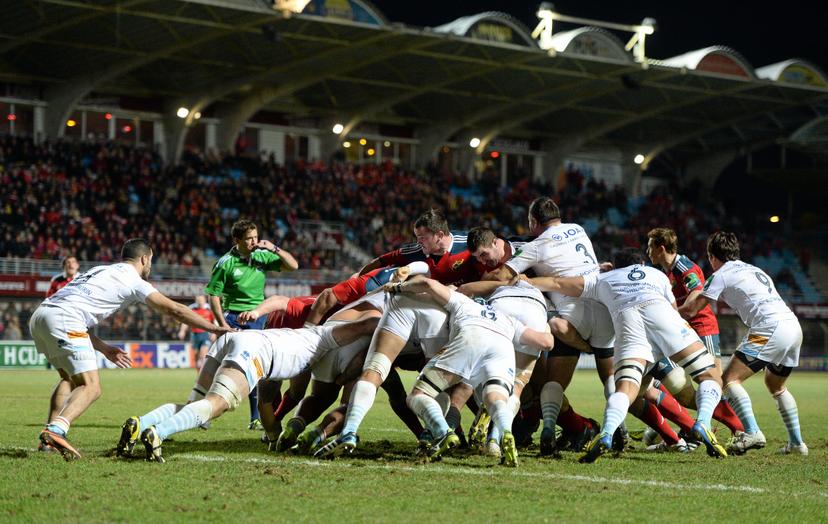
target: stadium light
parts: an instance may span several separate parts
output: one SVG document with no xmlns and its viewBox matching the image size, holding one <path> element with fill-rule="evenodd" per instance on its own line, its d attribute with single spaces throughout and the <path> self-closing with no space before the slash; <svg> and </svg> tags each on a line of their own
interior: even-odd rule
<svg viewBox="0 0 828 524">
<path fill-rule="evenodd" d="M 383 145 L 385 146 L 383 147 L 389 147 L 391 146 L 391 142 L 389 141 L 384 141 Z"/>
<path fill-rule="evenodd" d="M 367 140 L 365 138 L 361 138 L 359 141 L 359 143 L 361 146 L 365 146 L 367 144 Z"/>
<path fill-rule="evenodd" d="M 780 217 L 776 215 L 774 215 L 770 217 L 769 220 L 771 223 L 776 223 L 780 222 Z"/>
<path fill-rule="evenodd" d="M 351 143 L 350 141 L 346 141 L 343 143 L 343 147 L 345 148 L 349 148 L 351 147 Z"/>
<path fill-rule="evenodd" d="M 375 154 L 375 150 L 372 148 L 368 148 L 366 152 L 368 156 L 373 156 Z"/>
<path fill-rule="evenodd" d="M 185 118 L 189 115 L 189 111 L 190 112 L 188 108 L 182 106 L 177 109 L 176 115 L 180 118 Z"/>
<path fill-rule="evenodd" d="M 193 116 L 194 116 L 194 119 L 200 119 L 202 115 L 201 112 L 195 112 Z"/>
<path fill-rule="evenodd" d="M 469 145 L 469 146 L 473 148 L 477 148 L 480 145 L 481 141 L 478 137 L 474 137 L 470 140 Z"/>
<path fill-rule="evenodd" d="M 640 154 L 636 154 L 634 158 L 634 163 L 638 165 L 644 164 L 643 163 L 645 159 L 644 155 Z"/>
<path fill-rule="evenodd" d="M 12 113 L 11 113 L 7 115 L 7 120 L 10 121 L 14 121 L 17 119 L 16 114 Z"/>
<path fill-rule="evenodd" d="M 500 157 L 500 153 L 497 151 L 492 151 L 490 154 L 491 158 L 496 159 Z"/>
<path fill-rule="evenodd" d="M 332 128 L 332 132 L 337 135 L 342 133 L 344 129 L 344 125 L 340 123 L 336 123 Z"/>
<path fill-rule="evenodd" d="M 70 119 L 66 121 L 66 126 L 72 128 L 70 127 L 74 127 L 78 124 L 77 123 L 74 119 Z"/>
<path fill-rule="evenodd" d="M 107 112 L 106 114 L 105 112 L 104 118 L 107 120 L 111 120 L 113 116 L 112 115 L 111 113 Z"/>
</svg>

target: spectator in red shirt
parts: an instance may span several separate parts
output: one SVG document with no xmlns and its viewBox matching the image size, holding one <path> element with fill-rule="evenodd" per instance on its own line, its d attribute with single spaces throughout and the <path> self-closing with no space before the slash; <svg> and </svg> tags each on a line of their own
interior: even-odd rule
<svg viewBox="0 0 828 524">
<path fill-rule="evenodd" d="M 51 280 L 50 286 L 46 295 L 47 298 L 55 294 L 59 290 L 73 280 L 78 273 L 79 269 L 79 264 L 75 256 L 67 256 L 62 260 L 63 273 L 54 276 Z"/>
</svg>

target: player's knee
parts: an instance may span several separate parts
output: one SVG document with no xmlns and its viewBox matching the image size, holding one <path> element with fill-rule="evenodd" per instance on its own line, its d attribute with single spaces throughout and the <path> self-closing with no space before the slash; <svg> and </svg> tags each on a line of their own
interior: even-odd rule
<svg viewBox="0 0 828 524">
<path fill-rule="evenodd" d="M 418 391 L 433 398 L 447 389 L 451 385 L 444 375 L 435 368 L 427 368 L 419 375 L 417 380 L 414 385 L 414 389 L 412 394 L 416 394 Z"/>
<path fill-rule="evenodd" d="M 637 387 L 640 387 L 643 379 L 645 369 L 643 364 L 633 359 L 623 359 L 617 364 L 615 371 L 615 379 L 617 387 L 623 382 L 629 382 L 633 384 Z"/>
<path fill-rule="evenodd" d="M 225 409 L 231 411 L 239 406 L 244 395 L 235 380 L 228 376 L 220 373 L 215 379 L 207 395 L 212 395 L 221 399 L 228 405 Z"/>
<path fill-rule="evenodd" d="M 716 379 L 721 380 L 716 370 L 715 359 L 707 350 L 703 345 L 702 347 L 692 352 L 691 354 L 676 362 L 690 377 L 698 382 L 707 379 Z"/>
<path fill-rule="evenodd" d="M 660 381 L 670 393 L 675 396 L 679 394 L 685 386 L 687 382 L 685 373 L 683 368 L 674 368 Z"/>
<path fill-rule="evenodd" d="M 91 401 L 95 401 L 101 397 L 102 391 L 101 386 L 99 382 L 94 382 L 85 385 L 86 391 L 88 396 L 90 397 Z"/>
<path fill-rule="evenodd" d="M 377 352 L 372 352 L 366 360 L 364 365 L 362 378 L 372 382 L 378 386 L 384 382 L 390 373 L 392 365 L 392 361 L 384 354 Z"/>
<path fill-rule="evenodd" d="M 512 391 L 512 386 L 499 379 L 493 379 L 485 382 L 483 389 L 483 395 L 484 399 L 487 403 L 491 403 L 497 400 L 504 400 L 508 399 Z"/>
</svg>

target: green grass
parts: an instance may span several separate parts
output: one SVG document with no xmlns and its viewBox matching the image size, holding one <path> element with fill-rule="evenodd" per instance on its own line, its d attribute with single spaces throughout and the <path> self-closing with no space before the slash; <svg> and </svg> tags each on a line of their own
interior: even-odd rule
<svg viewBox="0 0 828 524">
<path fill-rule="evenodd" d="M 828 513 L 828 412 L 825 408 L 828 374 L 794 373 L 789 385 L 799 404 L 803 433 L 812 453 L 808 458 L 775 455 L 786 435 L 775 406 L 758 377 L 747 383 L 759 422 L 769 441 L 766 449 L 718 461 L 708 458 L 701 449 L 689 455 L 647 453 L 636 449 L 619 458 L 603 458 L 593 465 L 579 465 L 575 454 L 565 452 L 562 460 L 539 459 L 533 449 L 522 452 L 518 470 L 502 468 L 492 459 L 478 456 L 452 457 L 435 464 L 420 464 L 413 456 L 415 443 L 388 407 L 383 393 L 363 425 L 357 457 L 329 462 L 267 453 L 258 441 L 259 433 L 246 430 L 246 406 L 214 422 L 211 430 L 186 432 L 165 445 L 166 465 L 107 457 L 119 437 L 119 426 L 128 415 L 141 414 L 163 402 L 183 400 L 192 384 L 194 372 L 167 370 L 103 370 L 103 396 L 72 428 L 71 437 L 85 457 L 74 463 L 34 451 L 56 373 L 44 371 L 0 371 L 0 521 L 228 521 L 283 521 L 518 522 L 639 522 L 647 520 L 824 522 Z M 604 402 L 594 372 L 579 372 L 568 393 L 579 411 L 600 420 Z M 631 429 L 642 426 L 637 420 L 628 419 Z"/>
</svg>

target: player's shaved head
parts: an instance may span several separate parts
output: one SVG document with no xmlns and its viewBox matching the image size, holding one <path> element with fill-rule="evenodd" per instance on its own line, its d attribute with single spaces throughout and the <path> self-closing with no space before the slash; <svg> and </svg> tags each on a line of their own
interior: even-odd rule
<svg viewBox="0 0 828 524">
<path fill-rule="evenodd" d="M 478 226 L 469 230 L 467 237 L 467 247 L 470 253 L 475 253 L 480 247 L 489 247 L 495 240 L 496 236 L 492 230 L 486 227 Z"/>
<path fill-rule="evenodd" d="M 414 223 L 414 229 L 425 228 L 434 233 L 442 232 L 447 235 L 450 231 L 446 217 L 442 210 L 433 208 L 420 216 Z"/>
<path fill-rule="evenodd" d="M 558 220 L 561 218 L 560 209 L 553 199 L 546 197 L 540 197 L 532 201 L 529 207 L 529 215 L 538 225 L 543 225 L 554 220 Z"/>
<path fill-rule="evenodd" d="M 121 259 L 125 261 L 137 261 L 143 256 L 148 256 L 152 254 L 152 249 L 148 241 L 143 238 L 134 238 L 126 240 L 122 248 L 121 255 Z"/>
<path fill-rule="evenodd" d="M 645 262 L 644 254 L 637 248 L 628 247 L 616 252 L 613 258 L 613 265 L 616 269 L 634 265 L 643 265 Z"/>
<path fill-rule="evenodd" d="M 739 260 L 740 256 L 740 247 L 738 239 L 734 233 L 725 231 L 719 231 L 714 233 L 708 238 L 707 249 L 708 254 L 712 255 L 720 261 L 724 262 L 732 260 Z"/>
</svg>

